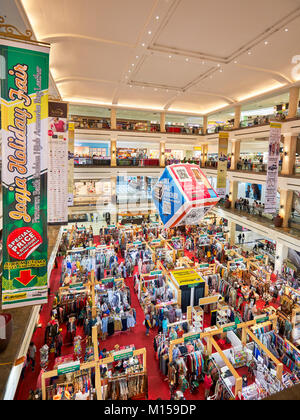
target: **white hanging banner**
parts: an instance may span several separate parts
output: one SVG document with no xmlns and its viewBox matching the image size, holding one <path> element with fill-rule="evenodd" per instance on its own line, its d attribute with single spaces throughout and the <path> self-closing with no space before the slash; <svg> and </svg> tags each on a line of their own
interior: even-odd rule
<svg viewBox="0 0 300 420">
<path fill-rule="evenodd" d="M 265 213 L 273 214 L 277 212 L 277 201 L 278 179 L 278 172 L 280 155 L 280 151 L 281 131 L 282 125 L 277 122 L 270 122 L 270 136 L 269 140 L 268 161 L 267 177 L 265 197 Z"/>
</svg>

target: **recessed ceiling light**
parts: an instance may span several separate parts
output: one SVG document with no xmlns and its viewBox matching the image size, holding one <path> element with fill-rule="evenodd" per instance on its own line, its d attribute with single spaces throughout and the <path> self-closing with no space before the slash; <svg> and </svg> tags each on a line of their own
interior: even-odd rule
<svg viewBox="0 0 300 420">
<path fill-rule="evenodd" d="M 136 59 L 140 58 L 138 57 L 140 56 L 136 56 Z"/>
<path fill-rule="evenodd" d="M 152 31 L 148 31 L 148 34 L 151 35 L 152 33 Z"/>
<path fill-rule="evenodd" d="M 172 55 L 169 55 L 170 60 L 172 57 Z"/>
<path fill-rule="evenodd" d="M 190 59 L 186 58 L 186 62 L 190 61 L 188 60 Z"/>
<path fill-rule="evenodd" d="M 143 46 L 141 47 L 145 47 L 145 43 L 140 44 Z"/>
<path fill-rule="evenodd" d="M 132 88 L 132 85 L 130 85 L 130 88 Z"/>
<path fill-rule="evenodd" d="M 135 64 L 132 64 L 133 68 Z"/>
<path fill-rule="evenodd" d="M 224 70 L 220 69 L 220 73 L 224 72 L 222 71 Z"/>
<path fill-rule="evenodd" d="M 266 40 L 264 44 L 267 45 L 270 43 L 267 41 Z"/>
<path fill-rule="evenodd" d="M 248 55 L 251 55 L 253 53 L 250 51 L 248 51 Z"/>
<path fill-rule="evenodd" d="M 287 28 L 285 28 L 285 32 L 288 32 L 290 30 Z"/>
<path fill-rule="evenodd" d="M 218 64 L 217 66 L 220 67 L 222 65 Z"/>
<path fill-rule="evenodd" d="M 131 70 L 128 70 L 129 73 L 131 73 Z"/>
<path fill-rule="evenodd" d="M 159 16 L 156 16 L 156 20 L 159 20 Z"/>
<path fill-rule="evenodd" d="M 237 64 L 238 62 L 239 61 L 234 61 L 234 64 Z"/>
<path fill-rule="evenodd" d="M 156 88 L 153 90 L 158 91 L 158 89 Z"/>
<path fill-rule="evenodd" d="M 205 63 L 205 61 L 202 61 L 203 66 Z"/>
</svg>

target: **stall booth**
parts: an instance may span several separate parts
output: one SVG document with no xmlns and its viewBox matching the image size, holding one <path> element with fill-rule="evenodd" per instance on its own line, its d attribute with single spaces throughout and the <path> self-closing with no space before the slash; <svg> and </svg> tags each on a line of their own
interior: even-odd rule
<svg viewBox="0 0 300 420">
<path fill-rule="evenodd" d="M 177 259 L 183 257 L 184 257 L 185 243 L 185 238 L 183 237 L 177 236 L 179 237 L 173 237 L 165 242 L 170 246 L 170 248 L 173 252 L 173 260 L 175 264 L 176 260 Z"/>
<path fill-rule="evenodd" d="M 183 313 L 186 313 L 188 306 L 195 307 L 193 306 L 198 306 L 199 300 L 205 296 L 206 288 L 206 284 L 204 280 L 196 270 L 191 268 L 192 269 L 188 269 L 170 270 L 170 277 L 172 282 L 178 290 L 181 300 L 180 304 Z"/>
</svg>

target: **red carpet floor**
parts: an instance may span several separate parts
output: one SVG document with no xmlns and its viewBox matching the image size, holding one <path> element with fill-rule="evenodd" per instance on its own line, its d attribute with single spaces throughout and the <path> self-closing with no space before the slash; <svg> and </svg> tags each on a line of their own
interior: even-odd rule
<svg viewBox="0 0 300 420">
<path fill-rule="evenodd" d="M 15 397 L 16 400 L 24 400 L 28 399 L 30 390 L 36 390 L 41 369 L 40 368 L 40 356 L 39 349 L 45 344 L 44 341 L 45 331 L 48 321 L 49 323 L 54 298 L 60 286 L 61 266 L 62 259 L 58 257 L 58 268 L 54 268 L 51 275 L 50 284 L 50 294 L 48 303 L 41 308 L 39 324 L 43 327 L 36 329 L 36 330 L 31 340 L 35 343 L 37 349 L 36 364 L 35 371 L 33 372 L 30 365 L 26 368 L 24 380 L 20 380 Z M 62 356 L 73 354 L 73 345 L 68 342 L 66 335 L 66 326 L 62 325 L 62 331 L 63 339 Z M 49 354 L 49 361 L 48 370 L 53 369 L 55 356 L 54 352 Z M 83 332 L 80 327 L 77 330 L 77 335 L 84 337 Z M 83 351 L 85 350 L 83 345 Z"/>
</svg>

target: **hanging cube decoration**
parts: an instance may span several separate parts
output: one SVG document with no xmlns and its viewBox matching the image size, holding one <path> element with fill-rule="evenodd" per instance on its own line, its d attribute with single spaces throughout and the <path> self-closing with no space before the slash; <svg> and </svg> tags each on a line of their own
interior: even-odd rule
<svg viewBox="0 0 300 420">
<path fill-rule="evenodd" d="M 197 225 L 204 218 L 205 214 L 211 210 L 218 202 L 220 198 L 210 184 L 206 177 L 197 165 L 189 164 L 177 164 L 166 167 L 157 184 L 154 186 L 153 195 L 154 202 L 165 228 L 172 228 L 177 226 L 190 225 Z"/>
</svg>

